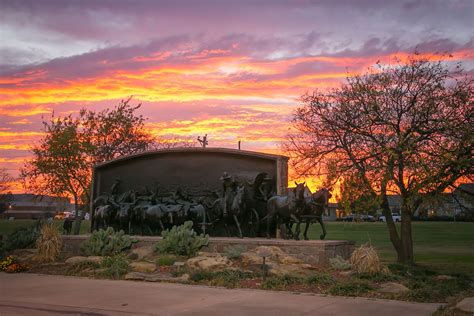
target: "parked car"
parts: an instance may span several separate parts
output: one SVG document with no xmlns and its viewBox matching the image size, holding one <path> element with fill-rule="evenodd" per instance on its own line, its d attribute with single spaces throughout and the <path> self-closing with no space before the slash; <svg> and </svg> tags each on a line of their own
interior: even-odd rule
<svg viewBox="0 0 474 316">
<path fill-rule="evenodd" d="M 401 216 L 397 213 L 392 213 L 392 217 L 394 222 L 401 222 Z M 386 217 L 383 215 L 379 217 L 379 221 L 382 222 L 386 222 Z"/>
<path fill-rule="evenodd" d="M 374 216 L 370 215 L 362 215 L 361 218 L 363 221 L 370 222 L 375 222 L 376 220 Z"/>
<path fill-rule="evenodd" d="M 350 215 L 344 216 L 338 219 L 340 221 L 352 222 L 355 221 L 360 220 L 360 215 L 356 214 L 348 214 Z"/>
</svg>

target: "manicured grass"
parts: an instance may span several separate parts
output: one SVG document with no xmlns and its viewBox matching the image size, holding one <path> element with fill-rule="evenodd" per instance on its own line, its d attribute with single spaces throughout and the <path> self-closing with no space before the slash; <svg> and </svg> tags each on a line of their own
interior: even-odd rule
<svg viewBox="0 0 474 316">
<path fill-rule="evenodd" d="M 0 235 L 7 235 L 11 233 L 20 228 L 34 226 L 38 222 L 35 220 L 21 220 L 23 219 L 8 220 L 0 219 Z M 80 234 L 88 234 L 90 231 L 90 221 L 82 221 L 81 224 Z M 54 220 L 55 225 L 62 227 L 64 220 Z"/>
<path fill-rule="evenodd" d="M 474 223 L 470 222 L 413 222 L 413 233 L 415 261 L 419 264 L 429 266 L 438 270 L 449 272 L 464 272 L 474 275 Z M 360 223 L 338 222 L 326 222 L 327 234 L 326 239 L 331 240 L 352 240 L 356 241 L 356 245 L 360 245 L 369 242 L 377 249 L 382 260 L 386 262 L 392 262 L 396 261 L 396 254 L 390 241 L 386 224 L 377 222 L 373 223 L 366 222 Z M 321 231 L 319 225 L 313 224 L 309 232 L 310 239 L 318 239 Z"/>
</svg>

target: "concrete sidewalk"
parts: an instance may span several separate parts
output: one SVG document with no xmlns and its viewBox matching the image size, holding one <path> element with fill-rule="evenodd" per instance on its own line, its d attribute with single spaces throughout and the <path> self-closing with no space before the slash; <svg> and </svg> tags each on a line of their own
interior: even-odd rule
<svg viewBox="0 0 474 316">
<path fill-rule="evenodd" d="M 155 283 L 103 280 L 97 280 L 73 277 L 29 274 L 12 274 L 0 273 L 0 315 L 152 315 L 286 315 L 404 315 L 431 315 L 437 308 L 439 304 L 421 304 L 395 301 L 310 295 L 256 290 L 234 289 L 227 289 L 164 283 Z"/>
</svg>

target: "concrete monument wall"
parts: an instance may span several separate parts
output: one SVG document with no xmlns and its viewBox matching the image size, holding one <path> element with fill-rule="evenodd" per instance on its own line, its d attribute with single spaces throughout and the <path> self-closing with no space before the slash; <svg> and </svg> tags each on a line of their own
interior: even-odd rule
<svg viewBox="0 0 474 316">
<path fill-rule="evenodd" d="M 199 196 L 210 190 L 221 190 L 222 186 L 220 179 L 224 171 L 238 179 L 254 180 L 256 175 L 263 172 L 267 173 L 274 181 L 275 191 L 279 194 L 286 194 L 288 179 L 287 163 L 288 157 L 241 150 L 218 148 L 177 148 L 145 152 L 123 157 L 94 166 L 93 175 L 92 201 L 100 194 L 109 193 L 115 179 L 120 179 L 119 193 L 132 189 L 136 191 L 144 190 L 145 186 L 152 188 L 158 186 L 161 194 L 165 195 L 175 191 L 178 187 L 185 190 L 190 195 Z"/>
</svg>

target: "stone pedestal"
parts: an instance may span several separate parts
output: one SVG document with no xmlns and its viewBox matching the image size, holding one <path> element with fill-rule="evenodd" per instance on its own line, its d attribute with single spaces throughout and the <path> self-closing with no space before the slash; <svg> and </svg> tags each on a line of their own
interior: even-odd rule
<svg viewBox="0 0 474 316">
<path fill-rule="evenodd" d="M 343 240 L 318 240 L 302 241 L 275 239 L 255 238 L 235 238 L 211 237 L 209 240 L 209 246 L 202 250 L 222 253 L 226 247 L 233 246 L 243 246 L 247 251 L 259 246 L 277 246 L 287 253 L 301 259 L 310 264 L 329 265 L 329 259 L 339 256 L 348 260 L 354 248 L 355 242 Z M 87 239 L 87 235 L 79 236 L 63 236 L 64 240 L 64 250 L 74 254 L 78 254 L 80 250 L 80 243 Z M 133 247 L 140 247 L 156 243 L 163 238 L 155 236 L 134 236 L 138 241 Z"/>
</svg>

